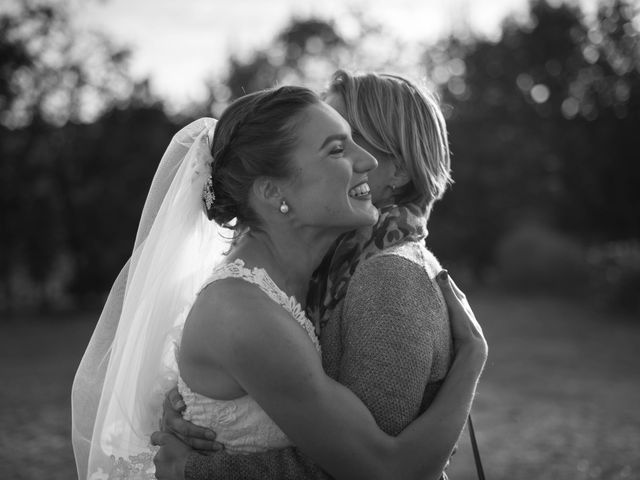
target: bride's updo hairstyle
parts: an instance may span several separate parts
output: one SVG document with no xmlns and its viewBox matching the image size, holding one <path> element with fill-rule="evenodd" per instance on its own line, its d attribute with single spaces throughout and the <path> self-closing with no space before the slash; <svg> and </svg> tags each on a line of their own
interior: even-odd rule
<svg viewBox="0 0 640 480">
<path fill-rule="evenodd" d="M 267 177 L 285 179 L 292 176 L 293 170 L 291 166 L 290 155 L 298 140 L 298 126 L 305 109 L 320 102 L 319 97 L 309 89 L 295 86 L 286 86 L 275 89 L 265 90 L 249 94 L 236 100 L 225 109 L 216 125 L 211 152 L 213 157 L 212 168 L 212 182 L 209 187 L 212 200 L 206 208 L 209 219 L 229 228 L 260 226 L 260 221 L 249 204 L 249 192 L 255 180 L 261 177 Z M 230 224 L 234 218 L 238 220 L 235 227 Z"/>
</svg>

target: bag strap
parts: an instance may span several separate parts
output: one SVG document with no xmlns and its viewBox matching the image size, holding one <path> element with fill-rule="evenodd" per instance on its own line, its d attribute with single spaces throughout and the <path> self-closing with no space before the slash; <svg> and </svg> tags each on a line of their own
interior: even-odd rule
<svg viewBox="0 0 640 480">
<path fill-rule="evenodd" d="M 478 447 L 471 417 L 471 414 L 469 414 L 468 421 L 468 426 L 472 447 L 474 458 L 476 468 L 479 480 L 485 480 L 485 477 Z"/>
</svg>

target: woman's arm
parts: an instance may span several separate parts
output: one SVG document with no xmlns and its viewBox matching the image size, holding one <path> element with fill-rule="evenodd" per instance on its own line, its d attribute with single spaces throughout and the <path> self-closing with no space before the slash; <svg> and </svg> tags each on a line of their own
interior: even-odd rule
<svg viewBox="0 0 640 480">
<path fill-rule="evenodd" d="M 388 435 L 379 429 L 372 415 L 353 393 L 325 375 L 317 352 L 303 330 L 283 311 L 245 291 L 222 292 L 209 307 L 224 315 L 216 315 L 216 322 L 208 322 L 214 331 L 202 331 L 200 338 L 215 339 L 206 346 L 212 362 L 230 373 L 246 392 L 258 402 L 299 448 L 306 452 L 336 478 L 423 478 L 427 475 L 439 476 L 430 461 L 424 461 L 424 449 L 431 444 L 429 434 L 440 422 L 436 414 L 421 417 L 396 438 Z M 446 382 L 441 394 L 471 398 L 486 355 L 477 343 L 466 341 L 460 349 L 450 373 L 456 381 Z M 443 413 L 450 407 L 444 402 L 434 402 L 431 408 Z M 237 294 L 243 297 L 242 310 L 238 309 Z M 257 313 L 248 316 L 247 311 Z"/>
<path fill-rule="evenodd" d="M 242 454 L 230 454 L 222 452 L 211 455 L 206 455 L 197 453 L 175 436 L 171 434 L 162 432 L 155 432 L 152 436 L 152 442 L 160 447 L 154 459 L 156 477 L 160 480 L 295 480 L 303 479 L 332 480 L 330 476 L 325 472 L 310 458 L 294 447 L 267 451 L 262 453 Z"/>
<path fill-rule="evenodd" d="M 152 438 L 161 447 L 154 459 L 157 478 L 163 480 L 237 480 L 297 480 L 301 478 L 321 480 L 330 480 L 330 476 L 314 461 L 295 447 L 269 450 L 265 452 L 237 455 L 231 455 L 224 451 L 223 446 L 215 441 L 215 432 L 207 428 L 198 426 L 183 419 L 181 413 L 186 406 L 176 386 L 165 395 L 161 427 L 163 432 L 155 432 Z"/>
</svg>

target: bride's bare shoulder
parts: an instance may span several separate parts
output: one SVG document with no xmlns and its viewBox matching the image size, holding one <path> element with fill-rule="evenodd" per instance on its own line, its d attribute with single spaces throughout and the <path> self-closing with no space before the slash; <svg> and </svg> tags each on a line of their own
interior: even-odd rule
<svg viewBox="0 0 640 480">
<path fill-rule="evenodd" d="M 192 310 L 192 315 L 203 316 L 207 317 L 213 314 L 217 317 L 222 317 L 231 319 L 237 316 L 246 316 L 247 313 L 257 308 L 268 308 L 272 302 L 260 289 L 258 286 L 238 278 L 229 277 L 217 280 L 211 283 L 201 290 L 197 297 Z"/>
<path fill-rule="evenodd" d="M 229 372 L 249 359 L 272 355 L 273 346 L 283 342 L 292 325 L 297 326 L 288 316 L 284 309 L 273 301 L 255 285 L 237 278 L 225 278 L 214 282 L 201 291 L 188 317 L 184 327 L 181 345 L 182 362 L 197 360 L 202 365 L 215 366 Z M 284 347 L 278 351 L 285 351 Z"/>
<path fill-rule="evenodd" d="M 255 325 L 260 323 L 260 311 L 270 308 L 256 286 L 237 278 L 227 278 L 214 281 L 200 292 L 185 322 L 180 345 L 179 365 L 182 377 L 194 391 L 216 398 L 231 398 L 243 394 L 243 390 L 230 375 L 235 369 L 240 351 L 244 357 L 250 349 L 246 344 L 255 345 L 259 340 L 259 329 Z"/>
<path fill-rule="evenodd" d="M 269 318 L 277 318 L 284 314 L 282 308 L 269 298 L 258 286 L 238 278 L 224 278 L 211 283 L 200 292 L 188 316 L 184 334 L 190 335 L 203 335 L 207 338 L 215 338 L 222 342 L 228 342 L 235 335 L 245 335 L 246 331 L 253 332 L 260 330 L 263 323 L 268 323 Z"/>
</svg>

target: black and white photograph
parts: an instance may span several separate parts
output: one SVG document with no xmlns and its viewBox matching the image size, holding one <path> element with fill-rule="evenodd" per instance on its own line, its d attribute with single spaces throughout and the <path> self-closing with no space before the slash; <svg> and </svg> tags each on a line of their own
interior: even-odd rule
<svg viewBox="0 0 640 480">
<path fill-rule="evenodd" d="M 640 480 L 640 4 L 636 0 L 3 0 L 0 6 L 0 384 L 0 479 L 20 480 Z"/>
</svg>

